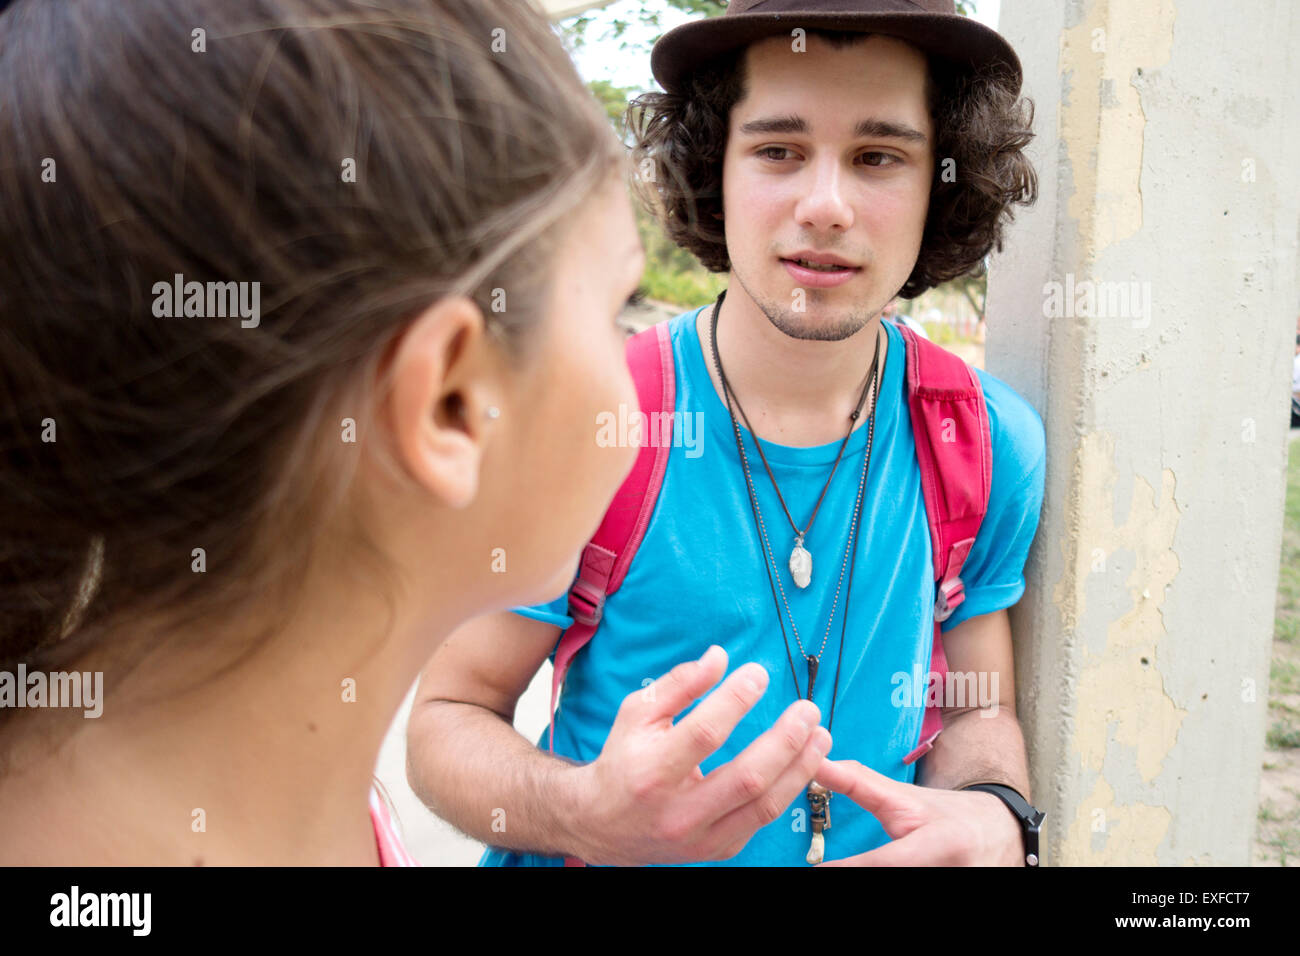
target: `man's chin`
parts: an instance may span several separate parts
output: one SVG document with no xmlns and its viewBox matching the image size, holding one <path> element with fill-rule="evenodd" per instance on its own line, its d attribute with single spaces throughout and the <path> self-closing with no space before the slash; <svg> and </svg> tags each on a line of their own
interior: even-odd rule
<svg viewBox="0 0 1300 956">
<path fill-rule="evenodd" d="M 810 307 L 806 312 L 796 312 L 790 309 L 772 310 L 763 310 L 774 327 L 791 338 L 808 341 L 842 341 L 851 337 L 868 325 L 870 321 L 870 315 L 860 314 L 848 306 L 834 307 Z"/>
<path fill-rule="evenodd" d="M 867 326 L 876 313 L 869 311 L 865 304 L 872 298 L 861 276 L 840 287 L 828 289 L 811 289 L 793 284 L 782 266 L 779 275 L 761 296 L 754 295 L 742 275 L 735 272 L 736 280 L 776 329 L 792 339 L 808 341 L 840 341 L 849 338 Z M 793 307 L 796 302 L 803 307 L 798 311 Z"/>
</svg>

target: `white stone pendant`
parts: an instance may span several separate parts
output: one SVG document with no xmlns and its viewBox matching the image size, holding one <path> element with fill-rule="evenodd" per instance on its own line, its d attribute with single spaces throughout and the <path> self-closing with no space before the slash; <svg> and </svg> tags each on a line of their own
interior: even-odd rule
<svg viewBox="0 0 1300 956">
<path fill-rule="evenodd" d="M 797 540 L 794 548 L 791 553 L 789 561 L 789 569 L 795 584 L 801 589 L 808 587 L 811 578 L 812 568 L 812 558 L 810 552 L 803 548 L 801 540 Z"/>
</svg>

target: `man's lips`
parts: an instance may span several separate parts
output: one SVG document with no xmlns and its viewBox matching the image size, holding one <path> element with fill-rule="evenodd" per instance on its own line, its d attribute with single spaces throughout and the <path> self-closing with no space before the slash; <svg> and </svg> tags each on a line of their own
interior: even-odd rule
<svg viewBox="0 0 1300 956">
<path fill-rule="evenodd" d="M 833 253 L 807 249 L 797 250 L 782 258 L 792 261 L 804 260 L 815 265 L 833 265 L 856 269 L 856 264 L 844 258 Z"/>
<path fill-rule="evenodd" d="M 833 288 L 849 281 L 862 271 L 860 267 L 852 266 L 837 257 L 815 254 L 797 254 L 789 258 L 781 258 L 781 263 L 788 273 L 802 286 L 817 288 Z M 833 269 L 817 269 L 801 265 L 797 260 L 803 260 L 813 263 L 837 266 Z"/>
</svg>

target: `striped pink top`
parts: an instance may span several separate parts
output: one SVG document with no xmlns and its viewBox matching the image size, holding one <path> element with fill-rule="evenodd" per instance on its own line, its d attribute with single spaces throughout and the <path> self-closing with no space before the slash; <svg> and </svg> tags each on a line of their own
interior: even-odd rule
<svg viewBox="0 0 1300 956">
<path fill-rule="evenodd" d="M 386 803 L 376 789 L 372 787 L 369 797 L 370 813 L 376 836 L 381 867 L 412 867 L 420 865 L 405 848 L 398 836 Z"/>
</svg>

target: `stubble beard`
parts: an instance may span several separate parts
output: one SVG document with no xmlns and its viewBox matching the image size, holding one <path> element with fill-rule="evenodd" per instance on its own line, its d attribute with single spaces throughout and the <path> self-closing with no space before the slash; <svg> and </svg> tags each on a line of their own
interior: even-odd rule
<svg viewBox="0 0 1300 956">
<path fill-rule="evenodd" d="M 755 295 L 740 275 L 735 273 L 738 282 L 775 328 L 791 338 L 809 341 L 842 341 L 861 331 L 883 309 L 851 308 L 848 313 L 828 322 L 811 322 L 810 309 L 815 308 L 822 295 L 822 290 L 810 289 L 805 291 L 810 310 L 798 312 L 792 307 L 785 307 L 772 300 Z"/>
</svg>

